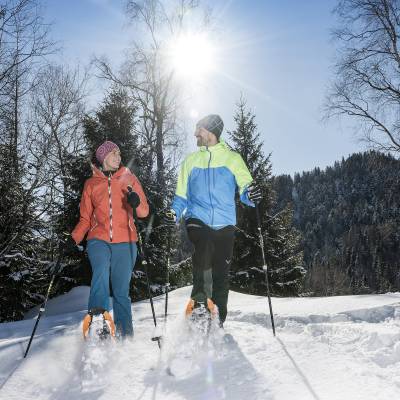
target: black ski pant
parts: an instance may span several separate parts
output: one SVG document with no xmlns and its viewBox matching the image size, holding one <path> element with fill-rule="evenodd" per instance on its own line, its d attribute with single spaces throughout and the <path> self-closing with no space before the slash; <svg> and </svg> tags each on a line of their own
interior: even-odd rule
<svg viewBox="0 0 400 400">
<path fill-rule="evenodd" d="M 194 246 L 194 252 L 192 256 L 193 272 L 193 287 L 191 297 L 198 301 L 205 301 L 207 297 L 212 299 L 219 309 L 219 315 L 221 322 L 225 321 L 227 313 L 227 307 L 229 288 L 229 273 L 233 250 L 235 227 L 230 225 L 218 230 L 213 229 L 208 226 L 198 219 L 191 218 L 186 221 L 186 225 L 189 238 Z"/>
</svg>

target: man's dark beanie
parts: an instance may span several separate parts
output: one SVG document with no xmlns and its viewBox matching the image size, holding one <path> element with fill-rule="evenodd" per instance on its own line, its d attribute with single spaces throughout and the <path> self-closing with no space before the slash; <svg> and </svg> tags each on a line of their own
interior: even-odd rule
<svg viewBox="0 0 400 400">
<path fill-rule="evenodd" d="M 212 133 L 219 139 L 223 130 L 224 124 L 220 116 L 219 115 L 211 114 L 201 119 L 196 125 L 197 128 L 203 128 L 207 130 Z"/>
</svg>

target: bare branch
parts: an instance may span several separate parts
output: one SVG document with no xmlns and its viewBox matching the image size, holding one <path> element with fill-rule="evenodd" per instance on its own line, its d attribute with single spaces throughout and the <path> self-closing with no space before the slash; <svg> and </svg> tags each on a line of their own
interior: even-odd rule
<svg viewBox="0 0 400 400">
<path fill-rule="evenodd" d="M 340 0 L 335 10 L 342 24 L 333 32 L 333 36 L 340 46 L 338 61 L 336 65 L 336 81 L 331 86 L 325 104 L 326 116 L 346 115 L 359 121 L 364 130 L 364 137 L 371 145 L 400 150 L 400 55 L 398 46 L 400 13 L 398 0 Z"/>
</svg>

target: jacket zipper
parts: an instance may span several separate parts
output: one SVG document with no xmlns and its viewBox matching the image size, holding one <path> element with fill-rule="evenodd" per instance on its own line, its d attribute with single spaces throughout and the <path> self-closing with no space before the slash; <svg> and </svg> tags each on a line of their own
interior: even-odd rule
<svg viewBox="0 0 400 400">
<path fill-rule="evenodd" d="M 131 231 L 133 232 L 134 230 L 131 224 L 131 220 L 129 216 L 128 217 L 128 225 Z"/>
<path fill-rule="evenodd" d="M 214 214 L 214 207 L 212 201 L 211 191 L 210 178 L 210 167 L 212 155 L 211 150 L 210 152 L 207 146 L 206 148 L 210 155 L 208 163 L 208 185 L 210 204 L 212 212 L 211 219 L 211 227 L 213 226 Z"/>
<path fill-rule="evenodd" d="M 91 227 L 90 231 L 93 231 L 97 226 L 98 225 L 96 216 L 97 215 L 93 214 L 94 222 L 95 222 L 93 226 Z"/>
<path fill-rule="evenodd" d="M 110 228 L 110 232 L 109 230 L 110 238 L 110 242 L 112 242 L 113 238 L 112 219 L 112 206 L 111 187 L 111 172 L 108 176 L 108 188 L 109 200 L 109 204 Z"/>
</svg>

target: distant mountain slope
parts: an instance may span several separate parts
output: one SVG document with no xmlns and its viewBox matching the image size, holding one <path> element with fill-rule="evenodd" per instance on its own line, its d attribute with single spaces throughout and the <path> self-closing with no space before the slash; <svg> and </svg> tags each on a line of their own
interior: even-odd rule
<svg viewBox="0 0 400 400">
<path fill-rule="evenodd" d="M 321 171 L 318 167 L 312 171 L 294 175 L 294 180 L 289 176 L 279 176 L 274 179 L 274 186 L 278 199 L 277 213 L 288 203 L 292 203 L 294 210 L 294 226 L 300 230 L 303 237 L 304 261 L 309 272 L 305 288 L 319 295 L 334 294 L 380 292 L 400 290 L 400 161 L 389 155 L 372 151 L 355 154 Z"/>
</svg>

